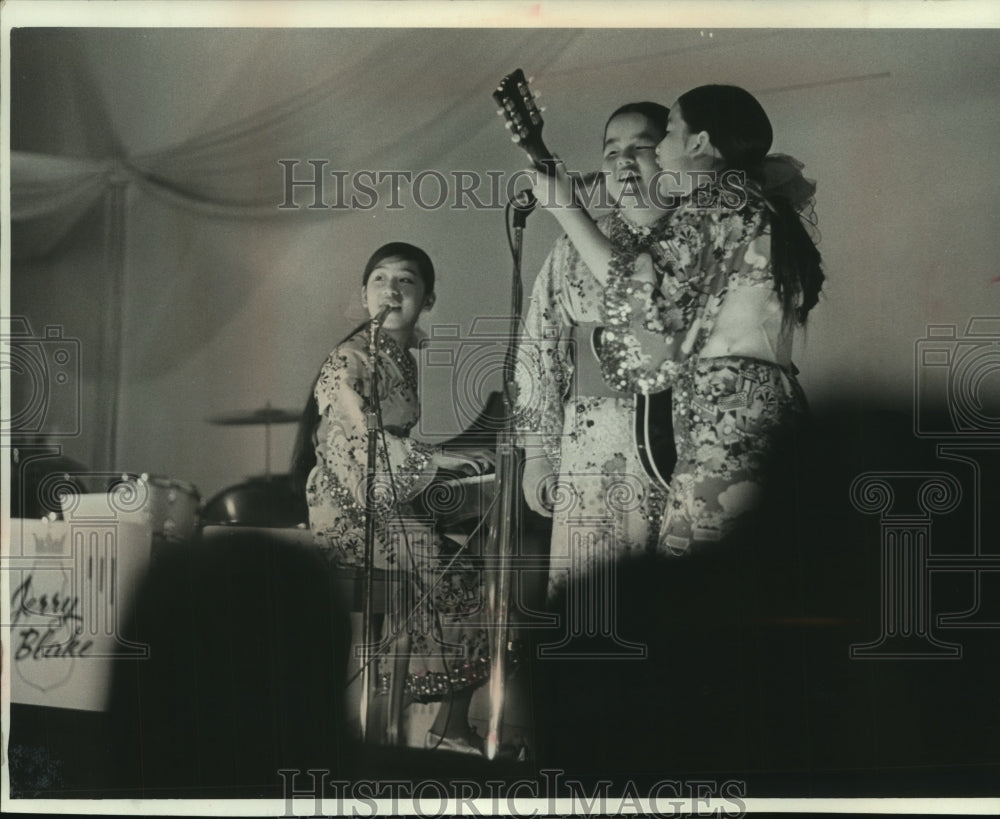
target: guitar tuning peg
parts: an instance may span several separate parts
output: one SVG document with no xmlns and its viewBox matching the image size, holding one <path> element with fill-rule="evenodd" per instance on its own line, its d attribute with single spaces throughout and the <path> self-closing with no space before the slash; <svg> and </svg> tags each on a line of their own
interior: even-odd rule
<svg viewBox="0 0 1000 819">
<path fill-rule="evenodd" d="M 501 108 L 500 108 L 495 111 L 496 115 L 501 116 L 505 113 L 505 109 Z"/>
<path fill-rule="evenodd" d="M 520 137 L 516 135 L 512 135 L 510 140 L 516 144 L 520 142 Z"/>
<path fill-rule="evenodd" d="M 544 112 L 548 109 L 544 106 L 538 108 L 539 112 Z"/>
<path fill-rule="evenodd" d="M 530 83 L 534 82 L 534 78 L 535 77 L 531 76 L 527 78 L 527 81 L 530 85 Z"/>
<path fill-rule="evenodd" d="M 543 92 L 535 90 L 537 91 L 533 91 L 533 99 L 537 99 L 541 97 Z"/>
<path fill-rule="evenodd" d="M 509 130 L 512 128 L 513 123 L 509 121 L 506 121 L 504 127 Z"/>
</svg>

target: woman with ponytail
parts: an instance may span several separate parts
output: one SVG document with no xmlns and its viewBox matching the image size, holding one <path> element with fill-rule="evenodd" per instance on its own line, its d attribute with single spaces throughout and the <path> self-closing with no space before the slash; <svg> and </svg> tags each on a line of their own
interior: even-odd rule
<svg viewBox="0 0 1000 819">
<path fill-rule="evenodd" d="M 799 164 L 787 157 L 768 156 L 773 134 L 768 116 L 753 95 L 735 86 L 707 85 L 686 92 L 671 106 L 667 133 L 656 149 L 660 171 L 655 192 L 674 212 L 656 242 L 641 254 L 610 247 L 583 210 L 573 204 L 562 168 L 538 198 L 559 221 L 593 271 L 600 270 L 605 289 L 606 322 L 600 354 L 604 377 L 612 388 L 646 394 L 673 388 L 673 425 L 678 458 L 661 524 L 659 548 L 669 554 L 682 554 L 699 545 L 725 539 L 759 505 L 770 477 L 774 456 L 807 409 L 790 360 L 794 333 L 817 302 L 824 278 L 820 255 L 799 214 L 812 198 L 815 187 L 801 176 Z"/>
</svg>

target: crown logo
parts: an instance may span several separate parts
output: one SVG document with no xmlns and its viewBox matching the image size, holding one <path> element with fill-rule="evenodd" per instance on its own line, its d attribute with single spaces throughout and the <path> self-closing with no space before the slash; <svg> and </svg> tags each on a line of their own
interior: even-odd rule
<svg viewBox="0 0 1000 819">
<path fill-rule="evenodd" d="M 64 546 L 67 534 L 57 537 L 48 532 L 42 536 L 32 533 L 35 543 L 36 554 L 63 554 L 65 551 Z"/>
</svg>

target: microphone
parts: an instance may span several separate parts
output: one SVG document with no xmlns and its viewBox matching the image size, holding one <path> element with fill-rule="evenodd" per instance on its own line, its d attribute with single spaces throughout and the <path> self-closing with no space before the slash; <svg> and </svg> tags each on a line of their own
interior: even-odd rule
<svg viewBox="0 0 1000 819">
<path fill-rule="evenodd" d="M 524 189 L 511 196 L 510 203 L 512 207 L 526 214 L 530 214 L 537 205 L 537 199 L 531 189 Z M 581 174 L 571 174 L 571 177 L 575 183 L 588 187 L 603 177 L 603 171 L 592 171 Z"/>
<path fill-rule="evenodd" d="M 377 340 L 380 335 L 381 326 L 386 317 L 393 307 L 390 303 L 380 309 L 376 316 L 372 318 L 369 325 L 368 342 L 368 346 L 369 354 L 373 357 L 373 374 L 377 372 L 377 366 L 374 362 L 376 358 L 377 346 Z"/>
<path fill-rule="evenodd" d="M 393 309 L 395 305 L 388 304 L 382 307 L 375 317 L 371 320 L 373 325 L 378 326 L 382 324 L 389 312 Z"/>
<path fill-rule="evenodd" d="M 537 205 L 537 199 L 531 189 L 523 189 L 517 193 L 511 198 L 510 203 L 512 207 L 526 215 L 531 213 Z"/>
</svg>

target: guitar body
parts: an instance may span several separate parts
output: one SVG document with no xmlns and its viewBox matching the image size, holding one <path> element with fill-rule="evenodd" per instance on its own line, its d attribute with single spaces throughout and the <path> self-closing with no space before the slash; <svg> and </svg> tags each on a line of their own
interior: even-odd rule
<svg viewBox="0 0 1000 819">
<path fill-rule="evenodd" d="M 668 487 L 677 460 L 672 421 L 672 394 L 670 390 L 656 394 L 636 396 L 633 427 L 636 452 L 649 478 L 663 487 Z M 550 174 L 555 160 L 542 139 L 543 120 L 522 70 L 518 69 L 502 79 L 492 97 L 500 107 L 497 113 L 504 116 L 512 133 L 512 137 L 528 155 L 537 169 Z M 577 343 L 576 375 L 578 394 L 595 395 L 622 395 L 603 382 L 598 355 L 601 329 L 592 325 L 578 327 L 575 335 L 578 341 L 587 339 L 589 343 Z"/>
<path fill-rule="evenodd" d="M 668 488 L 677 459 L 672 422 L 672 391 L 668 390 L 650 395 L 636 394 L 632 426 L 635 452 L 647 476 L 664 489 Z M 604 381 L 600 361 L 600 350 L 602 327 L 592 324 L 584 324 L 574 329 L 575 367 L 575 384 L 578 395 L 591 395 L 624 396 L 628 394 L 613 389 Z"/>
<path fill-rule="evenodd" d="M 664 488 L 668 488 L 677 459 L 677 455 L 674 439 L 672 417 L 672 390 L 648 395 L 636 395 L 634 422 L 634 440 L 638 457 L 647 475 Z"/>
</svg>

